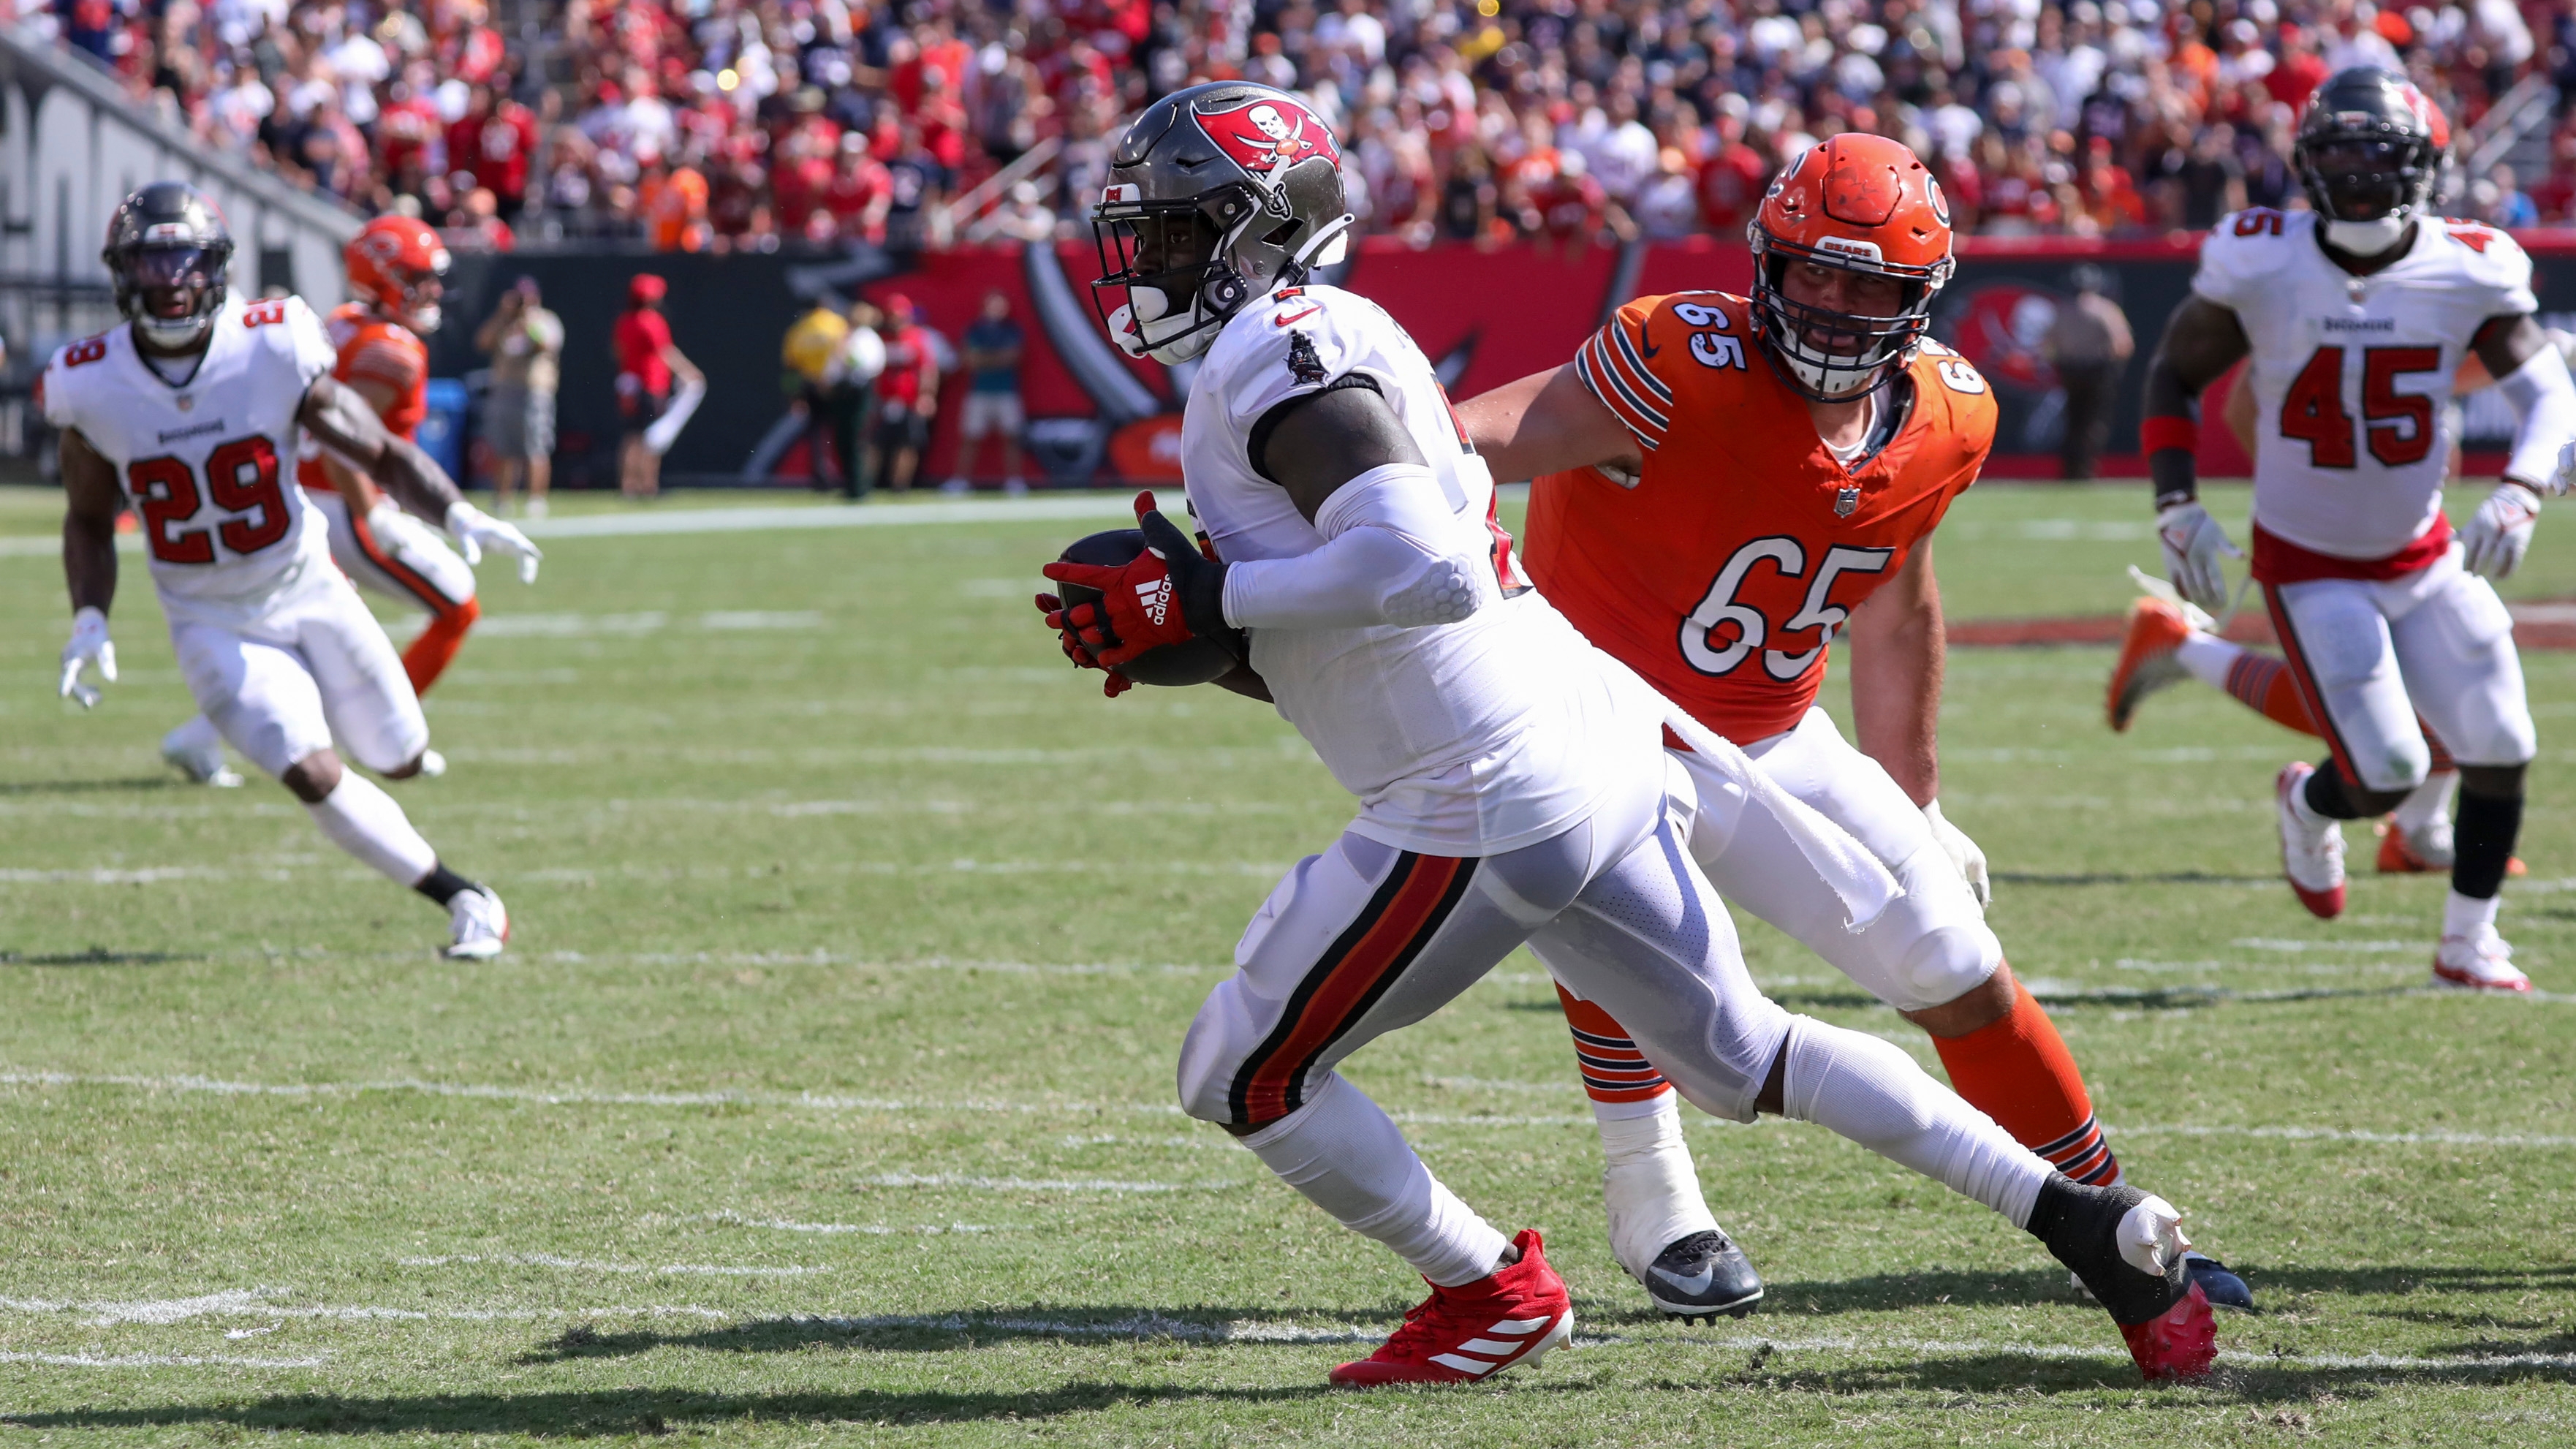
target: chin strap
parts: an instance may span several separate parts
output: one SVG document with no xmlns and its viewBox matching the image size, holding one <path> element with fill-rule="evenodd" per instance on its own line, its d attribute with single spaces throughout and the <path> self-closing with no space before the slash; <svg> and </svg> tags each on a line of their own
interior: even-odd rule
<svg viewBox="0 0 2576 1449">
<path fill-rule="evenodd" d="M 1285 287 L 1302 285 L 1312 267 L 1335 265 L 1347 255 L 1347 236 L 1356 223 L 1355 214 L 1346 213 L 1334 220 L 1321 226 L 1298 250 L 1281 270 L 1278 286 Z"/>
</svg>

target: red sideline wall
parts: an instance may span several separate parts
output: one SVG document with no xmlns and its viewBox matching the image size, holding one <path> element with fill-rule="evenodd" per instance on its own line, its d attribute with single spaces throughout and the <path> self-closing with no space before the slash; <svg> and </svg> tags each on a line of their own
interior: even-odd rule
<svg viewBox="0 0 2576 1449">
<path fill-rule="evenodd" d="M 807 255 L 458 258 L 452 316 L 479 319 L 516 275 L 537 275 L 576 339 L 567 356 L 559 469 L 571 480 L 610 480 L 616 428 L 604 345 L 593 354 L 581 339 L 604 333 L 636 271 L 669 275 L 675 340 L 711 373 L 710 397 L 666 465 L 675 475 L 734 476 L 787 406 L 777 343 L 812 296 L 849 295 L 844 276 L 873 273 L 853 290 L 880 302 L 901 293 L 954 344 L 991 290 L 1005 294 L 1029 339 L 1022 370 L 1023 397 L 1059 485 L 1175 477 L 1178 402 L 1164 368 L 1108 354 L 1089 296 L 1097 255 L 1086 241 L 1028 257 L 1016 246 L 969 248 L 900 261 Z M 1385 238 L 1368 238 L 1330 279 L 1378 300 L 1448 372 L 1459 399 L 1563 362 L 1624 299 L 1693 288 L 1741 291 L 1750 283 L 1750 257 L 1741 245 L 1700 238 L 1619 248 L 1554 249 L 1447 245 L 1417 251 Z M 2146 357 L 2168 314 L 2187 295 L 2199 237 L 2179 235 L 2110 243 L 2059 238 L 1963 238 L 1958 273 L 1935 310 L 1934 334 L 1975 360 L 1994 383 L 2003 414 L 1990 477 L 2056 478 L 2061 395 L 2036 344 L 2079 264 L 2103 267 L 2139 338 L 2140 353 L 2121 387 L 2104 473 L 2140 475 L 2135 422 Z M 2559 323 L 2576 328 L 2576 231 L 2518 234 L 2534 257 L 2543 314 L 2569 309 Z M 2225 383 L 2206 405 L 2201 467 L 2208 476 L 2242 476 L 2248 463 L 2218 425 Z M 921 476 L 935 482 L 955 467 L 955 407 L 943 407 Z M 470 354 L 470 326 L 437 337 L 436 371 L 458 375 L 481 363 Z M 1103 367 L 1133 379 L 1121 404 L 1096 398 Z M 802 481 L 807 468 L 800 447 L 779 460 L 773 481 Z M 989 451 L 978 470 L 990 481 L 1000 461 Z M 946 397 L 962 396 L 964 376 L 949 375 Z M 2471 466 L 2483 451 L 2472 414 Z"/>
</svg>

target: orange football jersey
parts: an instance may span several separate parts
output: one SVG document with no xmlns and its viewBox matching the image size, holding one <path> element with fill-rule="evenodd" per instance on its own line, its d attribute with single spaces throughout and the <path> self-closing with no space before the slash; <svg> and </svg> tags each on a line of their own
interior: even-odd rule
<svg viewBox="0 0 2576 1449">
<path fill-rule="evenodd" d="M 1535 480 L 1524 539 L 1527 570 L 1546 597 L 1598 646 L 1617 656 L 1718 733 L 1743 744 L 1793 728 L 1819 693 L 1831 636 L 1856 606 L 1902 566 L 1913 545 L 1933 531 L 1953 499 L 1974 482 L 1992 446 L 1998 412 L 1987 381 L 1964 359 L 1928 341 L 1891 390 L 1912 394 L 1900 431 L 1854 472 L 1822 445 L 1802 400 L 1758 354 L 1745 298 L 1713 291 L 1633 300 L 1581 347 L 1574 362 L 1580 378 L 1635 436 L 1644 464 L 1634 480 L 1590 467 Z"/>
<path fill-rule="evenodd" d="M 401 438 L 411 439 L 426 414 L 427 351 L 425 343 L 407 328 L 374 315 L 361 303 L 351 302 L 336 308 L 326 319 L 326 329 L 338 354 L 333 376 L 344 382 L 363 381 L 393 390 L 396 402 L 379 415 L 388 429 Z M 297 470 L 298 481 L 307 488 L 327 492 L 334 488 L 309 442 Z"/>
</svg>

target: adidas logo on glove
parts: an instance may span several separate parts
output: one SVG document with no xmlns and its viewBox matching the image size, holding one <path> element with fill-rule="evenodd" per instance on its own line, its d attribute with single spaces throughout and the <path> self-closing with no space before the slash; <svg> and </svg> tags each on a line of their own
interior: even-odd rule
<svg viewBox="0 0 2576 1449">
<path fill-rule="evenodd" d="M 1151 623 L 1158 627 L 1164 624 L 1170 607 L 1173 591 L 1171 579 L 1167 576 L 1156 581 L 1137 583 L 1135 588 L 1140 604 Z"/>
</svg>

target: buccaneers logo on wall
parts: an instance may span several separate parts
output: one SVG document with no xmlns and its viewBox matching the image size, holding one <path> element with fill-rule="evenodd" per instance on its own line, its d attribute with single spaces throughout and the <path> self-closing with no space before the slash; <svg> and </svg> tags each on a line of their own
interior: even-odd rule
<svg viewBox="0 0 2576 1449">
<path fill-rule="evenodd" d="M 1328 129 L 1302 104 L 1286 96 L 1259 97 L 1228 109 L 1199 113 L 1196 118 L 1204 133 L 1257 182 L 1275 191 L 1291 168 L 1303 161 L 1320 158 L 1340 166 L 1339 151 Z"/>
</svg>

